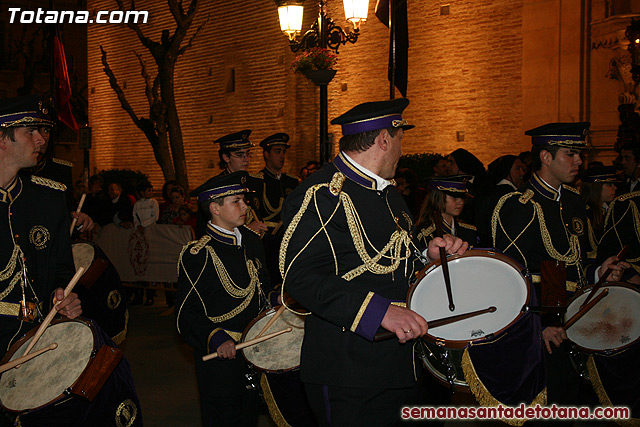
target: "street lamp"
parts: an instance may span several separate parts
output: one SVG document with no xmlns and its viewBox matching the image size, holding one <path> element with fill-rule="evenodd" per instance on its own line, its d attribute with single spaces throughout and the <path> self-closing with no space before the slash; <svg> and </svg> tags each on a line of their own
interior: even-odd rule
<svg viewBox="0 0 640 427">
<path fill-rule="evenodd" d="M 281 30 L 288 36 L 290 48 L 294 53 L 302 50 L 306 50 L 316 47 L 332 49 L 337 54 L 340 46 L 348 43 L 354 43 L 358 40 L 360 24 L 366 21 L 368 12 L 369 0 L 343 0 L 345 18 L 354 25 L 353 31 L 346 31 L 336 24 L 325 12 L 325 0 L 319 0 L 319 14 L 317 19 L 307 31 L 300 37 L 302 26 L 303 4 L 305 0 L 274 0 L 278 7 Z M 322 164 L 329 159 L 330 151 L 328 136 L 328 104 L 327 87 L 328 81 L 315 83 L 320 87 L 320 160 Z"/>
<path fill-rule="evenodd" d="M 628 49 L 631 54 L 632 64 L 631 71 L 633 80 L 636 84 L 640 83 L 640 21 L 632 19 L 631 24 L 626 28 L 625 35 L 629 42 Z"/>
</svg>

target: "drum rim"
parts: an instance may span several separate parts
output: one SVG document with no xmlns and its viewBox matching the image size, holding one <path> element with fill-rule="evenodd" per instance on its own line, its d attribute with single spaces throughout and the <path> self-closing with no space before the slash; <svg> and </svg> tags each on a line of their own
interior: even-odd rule
<svg viewBox="0 0 640 427">
<path fill-rule="evenodd" d="M 95 355 L 97 342 L 96 332 L 92 320 L 82 317 L 78 317 L 73 319 L 65 318 L 53 320 L 49 326 L 53 326 L 62 323 L 74 322 L 81 323 L 88 327 L 91 331 L 93 339 L 92 350 L 92 355 L 86 365 L 82 372 L 83 373 L 91 362 Z M 35 334 L 38 328 L 35 327 L 26 333 L 17 341 L 12 345 L 0 361 L 0 364 L 6 364 L 18 349 L 29 339 Z M 41 409 L 59 401 L 59 400 L 68 395 L 63 391 L 62 393 L 50 401 L 40 406 L 23 410 L 15 410 L 5 407 L 0 399 L 0 407 L 10 413 L 20 414 Z M 73 388 L 76 384 L 81 375 L 79 375 L 74 382 L 67 388 L 69 389 Z"/>
<path fill-rule="evenodd" d="M 278 307 L 263 310 L 260 314 L 250 321 L 243 331 L 241 337 L 240 342 L 244 342 L 247 334 L 256 323 L 266 316 L 273 312 L 274 315 Z M 258 366 L 249 361 L 245 354 L 244 349 L 241 349 L 240 351 L 246 363 L 261 372 L 278 374 L 283 373 L 294 371 L 300 369 L 300 365 L 285 369 L 277 370 L 266 369 Z M 297 313 L 294 309 L 294 313 Z M 288 311 L 290 309 L 285 309 Z"/>
<path fill-rule="evenodd" d="M 569 341 L 581 351 L 587 354 L 604 355 L 609 355 L 618 353 L 636 344 L 640 343 L 640 335 L 638 338 L 622 346 L 603 350 L 598 350 L 584 347 L 569 339 Z M 640 290 L 632 284 L 624 282 L 605 282 L 607 283 L 600 288 L 619 287 L 626 288 L 639 294 L 640 294 Z M 585 287 L 575 292 L 567 304 L 567 309 L 575 300 L 588 291 L 590 291 L 594 288 L 594 284 L 590 286 Z M 566 315 L 566 311 L 563 318 L 563 322 L 567 321 L 564 317 Z"/>
<path fill-rule="evenodd" d="M 531 285 L 529 279 L 522 274 L 523 268 L 517 261 L 505 254 L 493 249 L 471 249 L 460 255 L 456 254 L 448 257 L 448 261 L 475 256 L 476 257 L 484 257 L 494 259 L 499 259 L 514 268 L 522 278 L 526 285 L 526 297 L 524 307 L 528 307 L 530 302 L 531 294 Z M 446 348 L 455 349 L 462 349 L 471 343 L 480 342 L 488 337 L 486 336 L 471 340 L 446 340 L 432 335 L 428 333 L 422 338 L 429 342 Z M 418 274 L 408 290 L 406 300 L 407 308 L 411 309 L 411 299 L 415 290 L 430 269 L 438 267 L 441 263 L 440 259 L 436 259 L 422 269 Z M 501 329 L 493 333 L 493 338 L 502 334 L 526 314 L 528 310 L 521 310 L 519 314 L 508 324 Z"/>
</svg>

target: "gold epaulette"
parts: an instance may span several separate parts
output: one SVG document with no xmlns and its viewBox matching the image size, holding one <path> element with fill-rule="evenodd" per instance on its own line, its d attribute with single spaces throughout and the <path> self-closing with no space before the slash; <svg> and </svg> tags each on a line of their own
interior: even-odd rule
<svg viewBox="0 0 640 427">
<path fill-rule="evenodd" d="M 71 167 L 73 167 L 73 163 L 65 160 L 56 158 L 52 158 L 52 161 L 55 163 L 66 166 Z"/>
<path fill-rule="evenodd" d="M 35 184 L 47 187 L 56 190 L 65 192 L 67 189 L 66 185 L 56 181 L 50 179 L 32 175 L 30 180 Z"/>
<path fill-rule="evenodd" d="M 261 176 L 257 174 L 250 174 L 249 173 L 250 177 L 257 179 L 263 180 L 263 176 Z"/>
<path fill-rule="evenodd" d="M 520 196 L 519 201 L 520 203 L 525 204 L 534 196 L 534 192 L 530 189 L 528 189 Z"/>
<path fill-rule="evenodd" d="M 459 221 L 458 220 L 457 225 L 458 225 L 463 228 L 469 229 L 475 231 L 477 231 L 477 227 L 471 224 L 466 223 Z"/>
<path fill-rule="evenodd" d="M 190 242 L 186 245 L 193 245 L 190 249 L 190 253 L 194 255 L 198 254 L 206 245 L 211 239 L 212 238 L 208 235 L 203 235 L 199 240 Z"/>
<path fill-rule="evenodd" d="M 430 235 L 435 231 L 435 224 L 431 224 L 430 226 L 426 228 L 422 228 L 416 237 L 419 240 L 423 238 L 425 238 Z"/>
<path fill-rule="evenodd" d="M 565 184 L 562 185 L 563 188 L 572 192 L 579 195 L 580 193 L 581 192 L 577 189 L 569 185 Z"/>
<path fill-rule="evenodd" d="M 624 201 L 634 197 L 640 196 L 640 191 L 636 191 L 624 194 L 623 194 L 615 198 L 614 201 Z"/>
<path fill-rule="evenodd" d="M 329 191 L 330 191 L 332 195 L 337 196 L 341 193 L 342 187 L 345 180 L 345 176 L 344 174 L 340 172 L 336 172 L 333 176 L 331 181 L 329 184 Z"/>
</svg>

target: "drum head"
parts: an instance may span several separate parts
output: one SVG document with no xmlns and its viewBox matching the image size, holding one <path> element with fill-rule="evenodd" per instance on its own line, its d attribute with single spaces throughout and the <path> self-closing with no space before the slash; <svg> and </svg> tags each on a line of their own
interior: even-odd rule
<svg viewBox="0 0 640 427">
<path fill-rule="evenodd" d="M 94 260 L 95 253 L 94 248 L 91 244 L 82 242 L 72 244 L 72 249 L 74 262 L 76 270 L 80 267 L 84 267 L 86 273 L 89 268 Z"/>
<path fill-rule="evenodd" d="M 245 359 L 260 370 L 276 372 L 290 370 L 299 367 L 302 342 L 304 335 L 304 316 L 298 315 L 286 309 L 264 334 L 275 332 L 291 327 L 291 332 L 282 334 L 252 346 L 242 349 Z M 270 310 L 257 318 L 245 333 L 242 342 L 248 341 L 256 337 L 276 312 L 274 310 Z"/>
<path fill-rule="evenodd" d="M 566 331 L 568 338 L 573 342 L 584 349 L 594 351 L 616 350 L 629 346 L 640 339 L 640 293 L 624 284 L 611 283 L 604 286 L 598 291 L 598 295 L 606 288 L 610 289 L 608 294 Z M 565 317 L 565 321 L 572 317 L 577 311 L 590 293 L 592 289 L 587 289 L 582 293 L 576 295 L 569 305 Z"/>
<path fill-rule="evenodd" d="M 53 343 L 58 343 L 58 348 L 46 352 L 24 363 L 18 368 L 11 369 L 3 373 L 0 378 L 0 401 L 5 409 L 12 411 L 19 412 L 40 407 L 57 400 L 67 388 L 71 387 L 88 365 L 94 345 L 93 330 L 84 323 L 76 321 L 67 321 L 51 325 L 46 330 L 32 350 L 35 351 L 48 346 Z M 27 339 L 10 358 L 10 361 L 22 356 L 31 339 Z"/>
<path fill-rule="evenodd" d="M 487 313 L 436 328 L 430 328 L 425 338 L 432 341 L 446 341 L 446 347 L 462 348 L 469 342 L 497 333 L 505 329 L 521 316 L 523 307 L 528 303 L 529 297 L 528 283 L 521 273 L 519 265 L 508 257 L 491 251 L 479 250 L 471 250 L 460 256 L 452 256 L 448 260 L 453 300 L 456 309 L 450 312 L 442 268 L 439 261 L 427 267 L 424 276 L 410 290 L 408 299 L 410 308 L 429 321 L 485 309 L 494 306 L 497 310 L 492 313 Z"/>
</svg>

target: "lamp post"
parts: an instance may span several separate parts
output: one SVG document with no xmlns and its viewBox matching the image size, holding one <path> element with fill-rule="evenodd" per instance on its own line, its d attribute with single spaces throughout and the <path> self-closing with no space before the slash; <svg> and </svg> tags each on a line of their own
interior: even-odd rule
<svg viewBox="0 0 640 427">
<path fill-rule="evenodd" d="M 631 24 L 627 27 L 625 32 L 625 36 L 629 41 L 628 49 L 631 54 L 632 64 L 631 71 L 633 79 L 636 84 L 640 83 L 640 21 L 632 19 Z"/>
<path fill-rule="evenodd" d="M 369 0 L 344 0 L 345 18 L 353 24 L 353 31 L 345 31 L 332 20 L 325 12 L 325 0 L 319 0 L 319 14 L 317 19 L 307 31 L 300 37 L 302 26 L 304 0 L 275 0 L 278 7 L 279 18 L 282 31 L 288 36 L 290 49 L 295 53 L 301 50 L 306 50 L 316 47 L 332 49 L 337 55 L 340 46 L 348 43 L 354 43 L 358 40 L 360 24 L 367 19 Z M 329 160 L 330 152 L 330 144 L 328 140 L 328 103 L 327 86 L 330 80 L 314 81 L 320 88 L 320 162 L 323 163 Z"/>
</svg>

